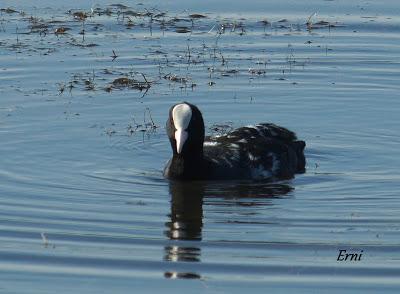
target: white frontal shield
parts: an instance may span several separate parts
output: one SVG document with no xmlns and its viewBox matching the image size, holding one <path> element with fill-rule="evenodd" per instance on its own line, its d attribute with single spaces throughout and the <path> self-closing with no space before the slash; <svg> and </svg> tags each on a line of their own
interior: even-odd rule
<svg viewBox="0 0 400 294">
<path fill-rule="evenodd" d="M 188 133 L 186 130 L 190 122 L 192 115 L 192 111 L 189 105 L 183 103 L 175 106 L 172 111 L 172 116 L 174 124 L 176 130 L 175 132 L 175 136 L 177 152 L 178 154 L 182 152 L 183 146 L 186 141 L 188 137 Z"/>
</svg>

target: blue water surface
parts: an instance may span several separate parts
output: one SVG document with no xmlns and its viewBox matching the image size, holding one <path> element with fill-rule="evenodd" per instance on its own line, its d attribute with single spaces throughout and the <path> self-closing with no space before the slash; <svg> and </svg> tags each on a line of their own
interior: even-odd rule
<svg viewBox="0 0 400 294">
<path fill-rule="evenodd" d="M 215 293 L 272 292 L 323 293 L 397 293 L 400 286 L 400 216 L 400 143 L 399 98 L 400 22 L 398 1 L 217 1 L 146 1 L 142 3 L 127 1 L 4 1 L 0 3 L 0 203 L 0 293 L 7 293 L 155 293 L 160 292 Z M 235 127 L 261 122 L 274 122 L 293 130 L 306 142 L 307 172 L 290 181 L 271 184 L 240 182 L 173 184 L 162 178 L 162 168 L 172 153 L 164 128 L 169 107 L 178 101 L 189 101 L 199 106 L 203 113 L 208 134 L 214 134 Z M 359 261 L 337 261 L 339 250 L 362 254 Z M 120 78 L 129 78 L 133 83 L 126 87 L 114 81 Z"/>
</svg>

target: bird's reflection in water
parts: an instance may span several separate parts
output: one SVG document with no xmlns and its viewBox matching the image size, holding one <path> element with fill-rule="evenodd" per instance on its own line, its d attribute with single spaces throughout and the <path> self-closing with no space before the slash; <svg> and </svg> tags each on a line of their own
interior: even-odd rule
<svg viewBox="0 0 400 294">
<path fill-rule="evenodd" d="M 202 207 L 204 194 L 204 183 L 186 182 L 181 183 L 177 182 L 170 182 L 169 188 L 171 196 L 171 212 L 169 216 L 170 221 L 166 222 L 167 229 L 165 233 L 168 238 L 172 240 L 194 240 L 199 241 L 202 239 L 203 211 Z M 175 245 L 165 246 L 165 256 L 163 260 L 173 262 L 181 261 L 192 262 L 200 262 L 201 248 L 193 246 L 183 246 L 178 243 Z M 164 274 L 165 278 L 190 278 L 192 279 L 201 278 L 201 276 L 192 272 L 181 272 L 171 271 Z"/>
<path fill-rule="evenodd" d="M 202 206 L 204 194 L 204 183 L 188 182 L 181 183 L 177 182 L 171 182 L 169 187 L 171 198 L 171 206 L 170 221 L 165 224 L 170 228 L 166 233 L 170 239 L 185 240 L 201 240 L 203 212 Z"/>
<path fill-rule="evenodd" d="M 170 262 L 201 262 L 201 248 L 193 245 L 193 242 L 179 242 L 182 241 L 202 241 L 203 214 L 203 199 L 216 197 L 229 200 L 230 205 L 242 205 L 246 206 L 255 205 L 267 205 L 267 203 L 259 200 L 264 199 L 271 200 L 271 198 L 281 197 L 291 191 L 293 188 L 286 184 L 268 184 L 260 182 L 243 183 L 233 182 L 172 182 L 171 180 L 169 187 L 171 198 L 171 212 L 169 215 L 169 219 L 166 223 L 167 229 L 164 234 L 171 240 L 177 240 L 176 244 L 172 243 L 164 248 L 165 252 L 164 260 Z M 192 272 L 166 271 L 164 277 L 173 279 L 176 278 L 197 279 L 202 278 L 198 273 Z M 183 245 L 186 243 L 190 243 L 190 245 Z M 197 245 L 201 243 L 195 243 Z"/>
</svg>

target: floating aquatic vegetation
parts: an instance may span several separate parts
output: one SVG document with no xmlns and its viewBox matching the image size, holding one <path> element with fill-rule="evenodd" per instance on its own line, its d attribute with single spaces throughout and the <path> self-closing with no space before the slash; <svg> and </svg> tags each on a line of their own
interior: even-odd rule
<svg viewBox="0 0 400 294">
<path fill-rule="evenodd" d="M 261 75 L 266 74 L 266 70 L 264 69 L 257 69 L 251 68 L 247 71 L 251 74 L 254 75 Z"/>
<path fill-rule="evenodd" d="M 193 19 L 196 19 L 207 18 L 207 16 L 200 14 L 190 14 L 189 17 Z"/>
<path fill-rule="evenodd" d="M 63 86 L 58 88 L 59 93 L 75 88 L 85 91 L 93 91 L 103 89 L 108 92 L 118 89 L 131 89 L 143 91 L 145 96 L 150 87 L 167 83 L 170 91 L 176 88 L 194 90 L 197 85 L 209 86 L 221 85 L 220 80 L 230 77 L 232 79 L 246 77 L 251 81 L 257 76 L 258 80 L 267 79 L 287 80 L 295 66 L 305 66 L 309 61 L 300 59 L 292 53 L 287 57 L 274 56 L 272 61 L 268 58 L 268 76 L 266 65 L 254 67 L 254 61 L 252 57 L 242 53 L 242 48 L 236 47 L 234 37 L 250 34 L 255 38 L 280 35 L 309 34 L 310 29 L 333 28 L 339 24 L 316 18 L 314 14 L 304 23 L 294 23 L 288 18 L 274 20 L 263 16 L 262 20 L 241 18 L 221 18 L 206 14 L 182 12 L 175 14 L 142 5 L 132 7 L 116 4 L 103 7 L 97 5 L 88 11 L 80 9 L 67 10 L 66 14 L 49 17 L 41 14 L 29 16 L 12 8 L 1 8 L 0 31 L 15 30 L 15 39 L 5 39 L 0 42 L 0 47 L 17 53 L 40 54 L 44 56 L 57 52 L 72 52 L 69 59 L 90 57 L 94 62 L 105 62 L 102 70 L 97 70 L 97 76 L 101 77 L 94 82 L 87 73 L 80 73 L 83 77 L 76 81 L 62 82 Z M 331 49 L 316 40 L 309 39 L 302 42 L 310 48 L 320 48 L 326 55 Z M 157 78 L 151 81 L 135 69 L 138 65 L 143 72 Z M 32 41 L 29 34 L 39 33 L 41 44 Z M 179 42 L 172 47 L 168 38 L 172 35 Z M 128 50 L 122 46 L 135 40 L 133 47 Z M 262 48 L 257 54 L 267 54 L 268 49 Z M 232 38 L 228 44 L 223 38 Z M 197 83 L 192 82 L 192 77 L 196 77 Z M 203 35 L 201 41 L 197 40 L 199 35 Z M 81 48 L 78 53 L 75 48 Z M 107 62 L 113 62 L 112 66 Z"/>
<path fill-rule="evenodd" d="M 65 34 L 66 32 L 70 30 L 70 28 L 66 27 L 59 27 L 54 30 L 54 34 L 59 35 Z"/>
<path fill-rule="evenodd" d="M 136 89 L 141 91 L 144 90 L 148 90 L 151 86 L 151 82 L 148 81 L 144 75 L 143 76 L 145 80 L 146 81 L 139 81 L 135 79 L 126 77 L 115 78 L 117 79 L 113 80 L 111 84 L 112 88 L 119 89 L 127 88 Z"/>
<path fill-rule="evenodd" d="M 212 125 L 208 128 L 210 133 L 213 135 L 211 136 L 220 135 L 224 135 L 233 130 L 233 122 L 230 122 L 232 121 L 221 124 L 214 124 Z"/>
<path fill-rule="evenodd" d="M 1 12 L 5 13 L 10 14 L 18 13 L 18 11 L 12 8 L 8 7 L 9 8 L 1 8 L 0 11 Z"/>
<path fill-rule="evenodd" d="M 184 83 L 185 85 L 188 81 L 188 78 L 184 77 L 180 77 L 174 74 L 168 74 L 163 77 L 163 78 L 167 80 L 179 83 Z"/>
<path fill-rule="evenodd" d="M 188 33 L 192 31 L 187 27 L 177 27 L 175 31 L 178 33 Z"/>
<path fill-rule="evenodd" d="M 75 19 L 81 21 L 85 20 L 88 16 L 85 12 L 81 11 L 77 11 L 77 12 L 72 13 L 72 15 L 74 18 Z"/>
</svg>

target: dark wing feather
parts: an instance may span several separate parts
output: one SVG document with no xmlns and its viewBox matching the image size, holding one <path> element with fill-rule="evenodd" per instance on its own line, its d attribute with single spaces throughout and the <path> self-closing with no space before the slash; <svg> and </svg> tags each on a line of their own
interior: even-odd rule
<svg viewBox="0 0 400 294">
<path fill-rule="evenodd" d="M 276 124 L 270 123 L 260 123 L 262 124 L 258 124 L 255 126 L 260 133 L 264 136 L 267 137 L 271 137 L 284 141 L 291 142 L 297 140 L 297 137 L 295 133 L 283 127 L 275 125 Z"/>
<path fill-rule="evenodd" d="M 283 127 L 270 123 L 263 123 L 253 126 L 241 127 L 230 132 L 225 135 L 217 137 L 207 138 L 209 140 L 214 141 L 222 141 L 234 143 L 236 141 L 243 139 L 250 141 L 253 139 L 261 137 L 268 138 L 272 138 L 288 143 L 290 143 L 297 140 L 296 134 L 293 132 Z"/>
</svg>

